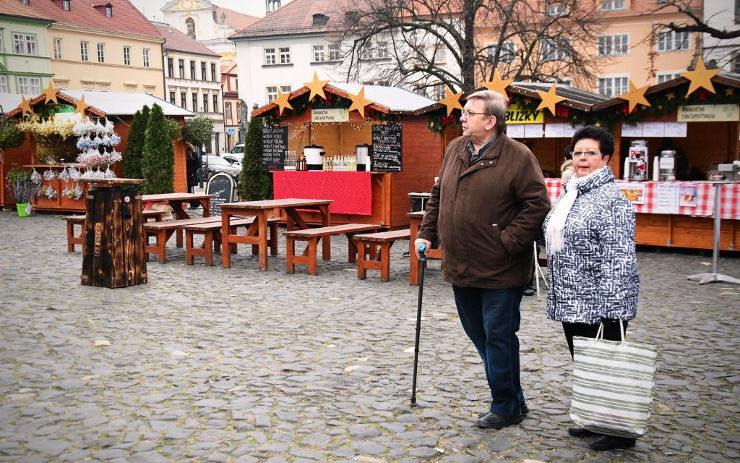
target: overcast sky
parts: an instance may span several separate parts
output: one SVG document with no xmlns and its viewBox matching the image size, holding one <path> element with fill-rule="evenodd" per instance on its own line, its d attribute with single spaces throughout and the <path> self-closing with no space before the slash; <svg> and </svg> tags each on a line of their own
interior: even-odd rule
<svg viewBox="0 0 740 463">
<path fill-rule="evenodd" d="M 263 17 L 265 14 L 265 0 L 211 0 L 211 3 L 219 6 L 253 16 Z M 139 9 L 148 19 L 152 20 L 163 21 L 164 17 L 161 8 L 170 0 L 130 0 L 133 5 Z M 282 0 L 281 4 L 284 5 L 293 0 Z"/>
</svg>

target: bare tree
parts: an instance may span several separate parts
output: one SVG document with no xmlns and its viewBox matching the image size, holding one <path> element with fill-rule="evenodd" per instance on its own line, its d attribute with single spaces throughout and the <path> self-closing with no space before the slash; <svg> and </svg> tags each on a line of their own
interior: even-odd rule
<svg viewBox="0 0 740 463">
<path fill-rule="evenodd" d="M 592 49 L 599 31 L 598 21 L 600 13 L 595 2 L 584 0 L 356 0 L 349 9 L 340 41 L 348 45 L 345 55 L 348 66 L 348 80 L 361 80 L 369 73 L 379 80 L 395 84 L 401 83 L 421 88 L 444 84 L 454 89 L 473 90 L 482 80 L 490 80 L 497 69 L 504 78 L 537 81 L 555 81 L 567 76 L 576 84 L 592 82 L 595 65 Z"/>
<path fill-rule="evenodd" d="M 660 24 L 660 28 L 671 30 L 675 32 L 698 32 L 708 34 L 712 37 L 723 40 L 736 38 L 740 37 L 740 29 L 732 29 L 724 28 L 720 29 L 713 27 L 709 24 L 714 18 L 703 18 L 701 9 L 695 6 L 700 3 L 694 0 L 665 0 L 656 8 L 650 12 L 672 11 L 676 11 L 685 16 L 684 21 L 672 21 Z M 735 24 L 737 24 L 739 19 L 737 10 L 735 13 Z"/>
</svg>

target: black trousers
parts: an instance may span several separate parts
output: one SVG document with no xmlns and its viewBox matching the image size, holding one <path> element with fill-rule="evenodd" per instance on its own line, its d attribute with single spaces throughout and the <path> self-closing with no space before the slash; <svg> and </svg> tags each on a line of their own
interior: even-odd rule
<svg viewBox="0 0 740 463">
<path fill-rule="evenodd" d="M 595 324 L 573 323 L 562 322 L 564 332 L 572 358 L 574 354 L 573 345 L 573 336 L 579 336 L 591 338 L 596 337 L 600 324 Z M 607 320 L 603 320 L 604 326 L 604 334 L 603 338 L 607 340 L 617 341 L 621 340 L 621 334 L 618 320 Z M 622 321 L 626 333 L 628 321 Z"/>
</svg>

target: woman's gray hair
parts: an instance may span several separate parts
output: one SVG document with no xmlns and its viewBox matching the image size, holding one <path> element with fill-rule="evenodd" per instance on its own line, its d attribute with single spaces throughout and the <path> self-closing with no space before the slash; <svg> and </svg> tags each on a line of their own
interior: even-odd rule
<svg viewBox="0 0 740 463">
<path fill-rule="evenodd" d="M 481 90 L 471 93 L 467 98 L 468 101 L 475 98 L 482 100 L 484 102 L 485 108 L 487 113 L 496 117 L 496 128 L 500 131 L 505 130 L 506 101 L 505 97 L 499 93 L 489 90 Z"/>
</svg>

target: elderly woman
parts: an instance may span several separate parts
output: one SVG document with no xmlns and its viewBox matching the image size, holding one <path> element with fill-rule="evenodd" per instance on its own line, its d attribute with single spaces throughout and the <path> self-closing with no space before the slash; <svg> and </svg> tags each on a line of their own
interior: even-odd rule
<svg viewBox="0 0 740 463">
<path fill-rule="evenodd" d="M 547 317 L 561 322 L 570 351 L 573 357 L 573 336 L 595 337 L 600 325 L 604 323 L 604 339 L 620 340 L 619 319 L 625 324 L 636 316 L 639 282 L 635 249 L 635 215 L 631 204 L 616 185 L 614 175 L 608 163 L 614 149 L 613 137 L 604 128 L 587 126 L 576 131 L 571 142 L 574 174 L 564 182 L 563 193 L 544 221 L 543 226 L 547 246 L 548 274 Z M 596 450 L 632 447 L 636 439 L 603 435 L 589 445 Z M 583 428 L 571 427 L 568 434 L 579 437 L 597 435 Z"/>
</svg>

